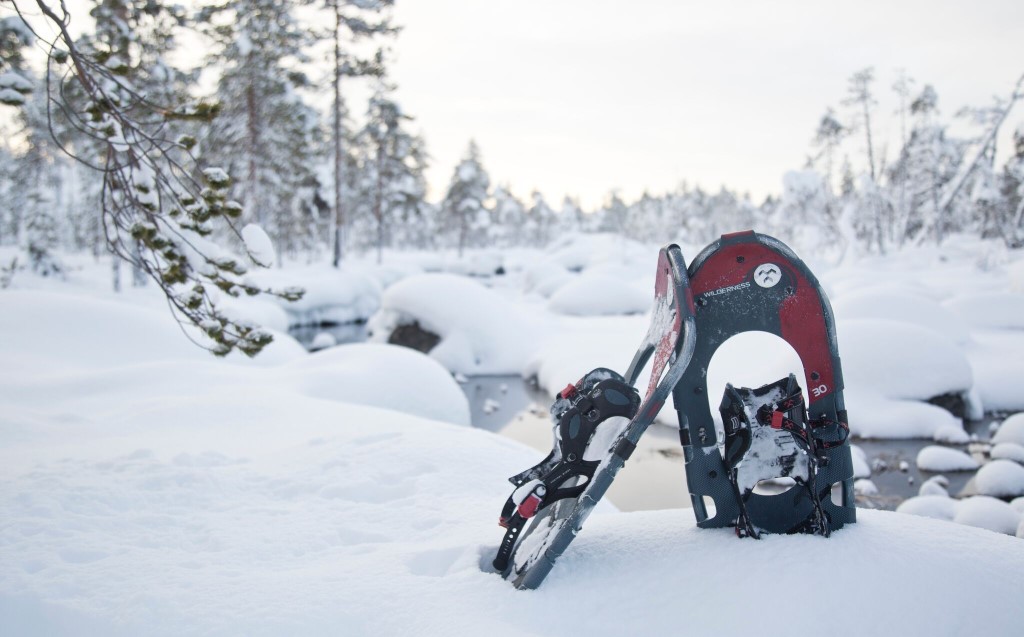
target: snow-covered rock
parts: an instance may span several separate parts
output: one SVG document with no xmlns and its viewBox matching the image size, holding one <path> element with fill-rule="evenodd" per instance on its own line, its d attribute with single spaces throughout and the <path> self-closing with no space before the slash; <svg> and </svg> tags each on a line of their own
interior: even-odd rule
<svg viewBox="0 0 1024 637">
<path fill-rule="evenodd" d="M 920 450 L 916 458 L 916 464 L 920 470 L 935 472 L 968 471 L 977 469 L 979 465 L 977 461 L 968 454 L 957 449 L 934 445 L 930 445 Z"/>
<path fill-rule="evenodd" d="M 566 283 L 551 296 L 548 303 L 549 309 L 558 313 L 582 316 L 594 316 L 620 314 L 639 314 L 648 311 L 653 302 L 653 289 L 648 292 L 620 278 L 595 274 L 586 273 Z"/>
<path fill-rule="evenodd" d="M 1011 460 L 997 459 L 989 462 L 980 468 L 975 477 L 975 485 L 978 493 L 996 497 L 1011 497 L 1024 496 L 1024 466 Z"/>
<path fill-rule="evenodd" d="M 522 309 L 494 291 L 471 279 L 459 275 L 430 273 L 408 277 L 391 286 L 383 295 L 381 310 L 373 316 L 368 326 L 374 340 L 385 341 L 397 326 L 418 322 L 423 329 L 439 335 L 441 340 L 429 354 L 451 371 L 470 375 L 485 374 L 518 373 L 537 346 L 537 325 Z"/>
<path fill-rule="evenodd" d="M 948 489 L 949 487 L 949 481 L 945 476 L 937 475 L 926 480 L 920 485 L 919 492 L 919 496 L 934 496 L 949 497 Z"/>
<path fill-rule="evenodd" d="M 859 391 L 871 390 L 891 399 L 906 399 L 925 400 L 942 394 L 967 392 L 972 386 L 973 380 L 970 364 L 962 351 L 949 336 L 944 336 L 932 330 L 907 323 L 875 319 L 854 319 L 838 322 L 837 329 L 842 358 L 844 377 L 848 386 Z"/>
<path fill-rule="evenodd" d="M 1024 445 L 1024 413 L 1018 413 L 1005 419 L 1000 426 L 992 438 L 992 442 L 995 444 L 1010 442 Z"/>
<path fill-rule="evenodd" d="M 953 520 L 957 523 L 987 529 L 999 533 L 1014 535 L 1020 522 L 1020 514 L 1015 511 L 1006 503 L 993 497 L 980 495 L 967 498 L 959 502 Z"/>
<path fill-rule="evenodd" d="M 290 364 L 288 370 L 301 393 L 312 397 L 348 403 L 379 406 L 426 418 L 468 426 L 470 422 L 469 406 L 466 397 L 448 371 L 435 360 L 411 349 L 392 345 L 369 343 L 361 343 L 328 348 L 311 354 Z"/>
<path fill-rule="evenodd" d="M 958 501 L 943 495 L 921 495 L 909 498 L 897 507 L 896 511 L 900 513 L 933 518 L 952 522 L 958 509 Z"/>
<path fill-rule="evenodd" d="M 850 446 L 854 472 L 854 478 L 869 478 L 871 475 L 871 469 L 868 462 L 866 454 L 861 447 L 855 444 L 851 444 Z"/>
<path fill-rule="evenodd" d="M 874 482 L 869 479 L 863 478 L 855 480 L 854 485 L 854 490 L 857 495 L 870 496 L 878 495 L 879 491 Z"/>
<path fill-rule="evenodd" d="M 960 425 L 948 425 L 940 428 L 935 431 L 932 437 L 934 441 L 947 444 L 966 444 L 971 440 L 969 435 Z"/>
<path fill-rule="evenodd" d="M 942 304 L 950 311 L 959 316 L 970 325 L 976 328 L 1024 329 L 1024 294 L 1005 292 L 986 292 L 959 295 L 946 301 Z"/>
<path fill-rule="evenodd" d="M 1024 445 L 1013 442 L 1004 442 L 996 444 L 992 448 L 990 454 L 993 459 L 1002 459 L 1011 460 L 1024 465 Z"/>
<path fill-rule="evenodd" d="M 259 285 L 278 289 L 292 286 L 301 287 L 306 291 L 300 300 L 291 302 L 281 300 L 280 304 L 289 313 L 292 324 L 306 325 L 330 322 L 339 324 L 367 320 L 380 307 L 381 286 L 372 276 L 354 267 L 333 268 L 328 265 L 314 265 L 310 266 L 279 268 L 253 271 L 247 276 Z"/>
<path fill-rule="evenodd" d="M 837 320 L 862 319 L 882 319 L 910 324 L 927 328 L 959 345 L 969 342 L 969 330 L 964 320 L 938 303 L 926 297 L 910 293 L 879 290 L 865 290 L 839 296 L 831 302 Z"/>
</svg>

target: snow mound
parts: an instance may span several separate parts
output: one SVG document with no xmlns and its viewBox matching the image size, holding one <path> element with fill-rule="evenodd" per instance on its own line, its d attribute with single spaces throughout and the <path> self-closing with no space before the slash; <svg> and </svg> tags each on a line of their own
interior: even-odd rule
<svg viewBox="0 0 1024 637">
<path fill-rule="evenodd" d="M 292 325 L 306 325 L 322 323 L 348 323 L 368 319 L 380 307 L 381 287 L 372 276 L 353 268 L 336 269 L 328 265 L 311 266 L 255 271 L 248 276 L 255 282 L 263 286 L 278 289 L 293 286 L 302 287 L 306 292 L 300 300 L 292 302 L 280 300 L 280 304 L 290 314 Z"/>
<path fill-rule="evenodd" d="M 1006 418 L 1000 426 L 992 438 L 992 442 L 996 444 L 1000 443 L 1011 442 L 1024 445 L 1024 413 L 1019 413 Z"/>
<path fill-rule="evenodd" d="M 993 497 L 981 495 L 967 498 L 958 503 L 956 513 L 953 519 L 954 522 L 1009 535 L 1014 535 L 1020 522 L 1020 514 L 1015 511 L 1006 503 Z"/>
<path fill-rule="evenodd" d="M 965 355 L 950 338 L 939 334 L 930 329 L 893 321 L 873 319 L 855 319 L 839 322 L 837 329 L 843 365 L 844 378 L 848 387 L 860 390 L 870 389 L 888 398 L 925 400 L 943 394 L 968 392 L 973 383 L 971 367 Z"/>
<path fill-rule="evenodd" d="M 857 495 L 870 496 L 878 495 L 879 491 L 874 482 L 869 479 L 864 478 L 855 480 L 854 485 L 854 490 Z"/>
<path fill-rule="evenodd" d="M 975 486 L 978 493 L 996 497 L 1011 497 L 1024 496 L 1024 467 L 1012 460 L 996 459 L 984 465 L 975 476 Z"/>
<path fill-rule="evenodd" d="M 3 309 L 0 313 L 0 355 L 9 370 L 22 374 L 37 371 L 46 373 L 63 371 L 66 367 L 82 368 L 123 366 L 147 363 L 154 360 L 211 361 L 213 355 L 197 346 L 182 333 L 182 328 L 163 305 L 159 310 L 132 304 L 49 292 L 8 290 L 2 292 Z M 254 360 L 234 351 L 227 359 L 232 362 L 261 365 L 275 364 L 305 355 L 305 350 L 288 335 L 269 329 L 275 340 Z M 203 342 L 198 330 L 187 327 L 186 332 Z"/>
<path fill-rule="evenodd" d="M 597 264 L 608 262 L 622 264 L 639 263 L 648 265 L 653 275 L 654 269 L 654 261 L 651 248 L 617 234 L 601 233 L 563 235 L 555 240 L 549 248 L 550 258 L 570 271 L 580 271 Z"/>
<path fill-rule="evenodd" d="M 854 478 L 869 478 L 871 475 L 871 469 L 868 463 L 866 455 L 862 448 L 852 443 L 850 446 L 854 472 Z"/>
<path fill-rule="evenodd" d="M 944 495 L 920 495 L 906 500 L 897 507 L 896 512 L 948 521 L 953 521 L 956 514 L 959 502 Z"/>
<path fill-rule="evenodd" d="M 831 303 L 838 320 L 863 319 L 881 319 L 911 324 L 929 329 L 958 344 L 966 344 L 970 338 L 967 325 L 960 317 L 931 299 L 918 295 L 901 293 L 893 291 L 870 291 L 866 290 L 840 296 Z"/>
<path fill-rule="evenodd" d="M 994 445 L 990 452 L 993 459 L 1002 459 L 1011 460 L 1024 465 L 1024 445 L 1011 442 L 1005 442 Z"/>
<path fill-rule="evenodd" d="M 523 288 L 525 292 L 532 292 L 548 298 L 559 288 L 575 277 L 561 264 L 549 259 L 541 259 L 541 260 L 528 263 L 523 267 Z"/>
<path fill-rule="evenodd" d="M 1024 365 L 1019 364 L 1024 357 L 1024 331 L 1016 330 L 975 330 L 972 334 L 972 341 L 965 350 L 973 370 L 975 382 L 975 390 L 985 410 L 992 411 L 1018 411 L 1024 409 L 1024 392 L 1019 391 L 1024 384 Z"/>
<path fill-rule="evenodd" d="M 355 404 L 378 406 L 430 419 L 468 426 L 471 422 L 468 400 L 448 371 L 435 360 L 411 349 L 386 344 L 364 343 L 331 347 L 311 354 L 290 364 L 289 369 L 300 392 L 311 397 Z"/>
<path fill-rule="evenodd" d="M 920 470 L 934 472 L 965 471 L 976 470 L 980 464 L 965 452 L 955 449 L 933 445 L 921 448 L 916 458 L 916 464 Z"/>
<path fill-rule="evenodd" d="M 632 284 L 617 277 L 585 273 L 579 277 L 566 283 L 552 295 L 548 303 L 548 308 L 558 313 L 581 316 L 624 314 L 640 314 L 649 310 L 653 302 L 653 293 L 647 292 Z"/>
<path fill-rule="evenodd" d="M 947 309 L 956 314 L 973 327 L 980 328 L 1024 329 L 1024 294 L 1017 294 L 1005 292 L 988 292 L 956 296 L 943 304 Z"/>
<path fill-rule="evenodd" d="M 441 340 L 429 354 L 451 371 L 469 375 L 518 373 L 537 345 L 535 341 L 535 322 L 529 319 L 521 309 L 496 292 L 468 278 L 451 274 L 429 273 L 411 276 L 396 283 L 384 293 L 381 310 L 370 319 L 369 326 L 373 340 L 385 342 L 396 327 L 417 322 L 424 329 L 440 336 Z"/>
<path fill-rule="evenodd" d="M 941 427 L 935 431 L 932 437 L 934 441 L 949 444 L 966 444 L 970 441 L 970 437 L 964 429 L 958 425 L 951 425 Z"/>
<path fill-rule="evenodd" d="M 871 391 L 862 391 L 858 389 L 848 389 L 845 393 L 846 402 L 850 416 L 850 429 L 852 434 L 866 438 L 932 438 L 938 430 L 953 428 L 962 428 L 959 420 L 947 411 L 929 403 L 906 400 L 892 400 Z"/>
<path fill-rule="evenodd" d="M 948 489 L 949 487 L 949 480 L 944 476 L 938 475 L 930 478 L 922 483 L 919 489 L 919 496 L 934 496 L 949 497 Z"/>
</svg>

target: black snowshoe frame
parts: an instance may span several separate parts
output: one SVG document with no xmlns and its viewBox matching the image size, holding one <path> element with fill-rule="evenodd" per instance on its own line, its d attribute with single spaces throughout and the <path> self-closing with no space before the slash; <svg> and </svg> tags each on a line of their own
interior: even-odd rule
<svg viewBox="0 0 1024 637">
<path fill-rule="evenodd" d="M 573 539 L 671 393 L 675 403 L 686 465 L 687 483 L 699 527 L 735 526 L 739 534 L 757 537 L 762 530 L 774 533 L 813 532 L 824 535 L 856 520 L 842 378 L 831 307 L 817 280 L 792 250 L 774 238 L 748 231 L 724 236 L 700 253 L 687 269 L 679 246 L 666 246 L 659 254 L 654 307 L 648 331 L 623 377 L 607 369 L 595 370 L 559 394 L 551 413 L 556 423 L 552 453 L 537 465 L 509 479 L 517 489 L 506 502 L 499 521 L 507 530 L 494 562 L 495 569 L 518 588 L 537 588 Z M 807 412 L 794 402 L 773 405 L 771 417 L 779 428 L 802 440 L 809 465 L 800 481 L 802 497 L 762 495 L 737 488 L 736 456 L 727 467 L 711 413 L 706 373 L 715 351 L 729 338 L 749 330 L 773 333 L 789 343 L 801 358 L 810 398 Z M 610 440 L 594 436 L 601 424 L 615 416 L 630 419 Z M 650 381 L 642 402 L 633 387 L 647 364 L 651 363 Z M 762 390 L 735 390 L 721 408 Z M 583 456 L 592 443 L 603 447 Z"/>
</svg>

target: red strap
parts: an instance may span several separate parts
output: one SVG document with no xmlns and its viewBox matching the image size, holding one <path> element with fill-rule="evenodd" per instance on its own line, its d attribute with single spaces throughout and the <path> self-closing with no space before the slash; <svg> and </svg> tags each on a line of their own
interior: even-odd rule
<svg viewBox="0 0 1024 637">
<path fill-rule="evenodd" d="M 535 515 L 541 502 L 541 498 L 535 494 L 530 493 L 519 506 L 517 510 L 520 516 L 524 518 L 529 518 Z"/>
<path fill-rule="evenodd" d="M 771 427 L 778 430 L 783 428 L 784 414 L 780 411 L 774 411 L 772 415 Z"/>
<path fill-rule="evenodd" d="M 576 386 L 570 383 L 558 395 L 563 399 L 567 399 L 576 394 Z"/>
</svg>

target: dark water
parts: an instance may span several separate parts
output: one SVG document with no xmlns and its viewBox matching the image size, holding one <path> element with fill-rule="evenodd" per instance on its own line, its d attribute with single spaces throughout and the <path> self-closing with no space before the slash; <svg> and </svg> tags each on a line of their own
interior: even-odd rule
<svg viewBox="0 0 1024 637">
<path fill-rule="evenodd" d="M 329 334 L 334 340 L 334 344 L 341 344 L 361 342 L 365 341 L 367 337 L 367 326 L 365 322 L 351 323 L 327 325 L 307 325 L 293 326 L 289 328 L 289 334 L 308 350 L 313 350 L 314 342 L 319 334 Z"/>
</svg>

